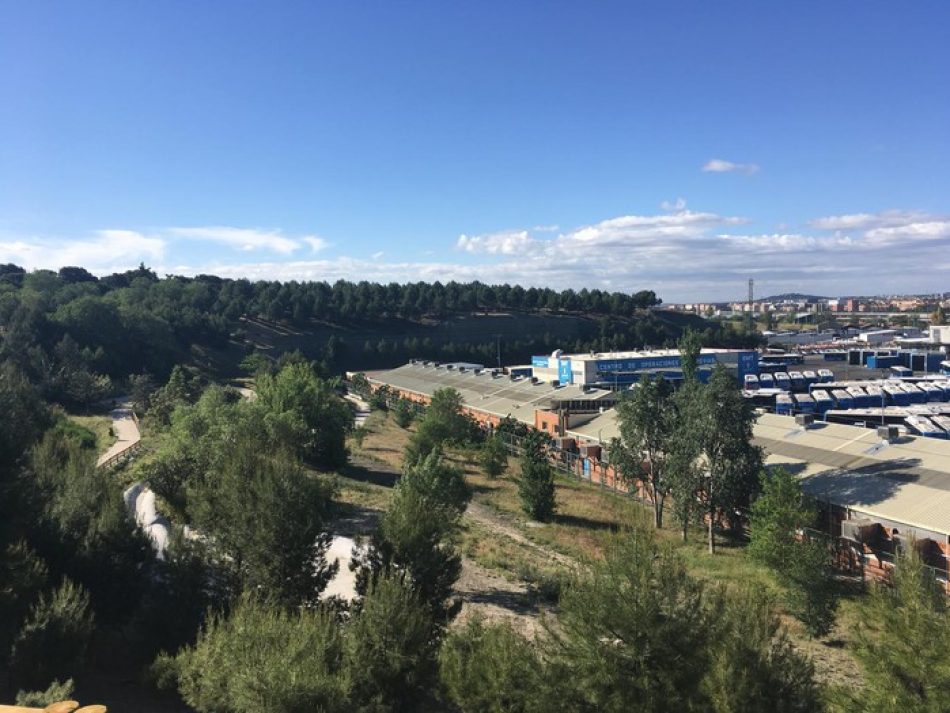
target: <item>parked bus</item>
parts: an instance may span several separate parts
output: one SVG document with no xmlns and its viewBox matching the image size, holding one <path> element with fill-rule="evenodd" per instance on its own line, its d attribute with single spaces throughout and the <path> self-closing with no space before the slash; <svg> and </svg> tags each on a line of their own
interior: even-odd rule
<svg viewBox="0 0 950 713">
<path fill-rule="evenodd" d="M 786 393 L 780 393 L 776 396 L 775 405 L 775 413 L 782 415 L 793 415 L 793 404 L 792 397 Z"/>
<path fill-rule="evenodd" d="M 831 396 L 825 391 L 821 389 L 812 391 L 811 395 L 816 406 L 816 412 L 823 417 L 827 411 L 834 408 L 835 403 Z"/>
</svg>

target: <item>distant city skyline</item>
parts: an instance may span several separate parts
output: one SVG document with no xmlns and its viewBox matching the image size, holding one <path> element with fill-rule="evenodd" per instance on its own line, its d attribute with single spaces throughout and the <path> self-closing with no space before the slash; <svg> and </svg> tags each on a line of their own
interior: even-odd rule
<svg viewBox="0 0 950 713">
<path fill-rule="evenodd" d="M 145 263 L 160 273 L 290 280 L 459 281 L 655 292 L 666 302 L 742 301 L 750 277 L 760 296 L 799 291 L 828 297 L 943 292 L 950 272 L 950 41 L 950 5 L 934 0 L 899 7 L 882 1 L 773 5 L 694 2 L 673 6 L 642 3 L 499 3 L 226 4 L 6 3 L 0 13 L 0 260 L 33 269 L 80 265 L 100 275 Z"/>
</svg>

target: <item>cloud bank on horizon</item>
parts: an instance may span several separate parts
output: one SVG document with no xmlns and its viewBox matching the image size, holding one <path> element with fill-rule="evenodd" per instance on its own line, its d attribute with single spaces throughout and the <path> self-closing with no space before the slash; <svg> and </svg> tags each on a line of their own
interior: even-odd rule
<svg viewBox="0 0 950 713">
<path fill-rule="evenodd" d="M 385 282 L 470 280 L 575 289 L 585 287 L 627 291 L 654 289 L 666 302 L 739 299 L 746 279 L 755 277 L 761 294 L 795 291 L 832 295 L 909 291 L 908 284 L 918 285 L 917 292 L 947 289 L 940 272 L 950 268 L 950 217 L 906 210 L 815 217 L 800 231 L 760 231 L 744 217 L 688 209 L 681 198 L 654 214 L 618 216 L 563 231 L 549 225 L 477 235 L 462 234 L 439 255 L 417 260 L 390 260 L 382 250 L 366 256 L 339 254 L 315 257 L 332 249 L 330 241 L 315 235 L 289 235 L 280 230 L 219 226 L 169 227 L 144 230 L 103 228 L 82 239 L 0 238 L 0 262 L 12 262 L 33 269 L 80 265 L 100 275 L 146 263 L 162 274 L 207 274 L 256 280 L 365 280 Z M 212 247 L 214 258 L 198 263 L 188 261 L 188 252 L 198 243 Z M 924 263 L 932 272 L 907 280 Z"/>
</svg>

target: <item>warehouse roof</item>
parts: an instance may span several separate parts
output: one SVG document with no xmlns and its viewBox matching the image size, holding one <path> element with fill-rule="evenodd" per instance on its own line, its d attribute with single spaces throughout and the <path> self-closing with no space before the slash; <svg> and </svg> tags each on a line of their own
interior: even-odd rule
<svg viewBox="0 0 950 713">
<path fill-rule="evenodd" d="M 784 466 L 801 479 L 804 490 L 819 499 L 873 517 L 898 522 L 921 529 L 950 536 L 950 441 L 924 437 L 905 437 L 894 443 L 882 442 L 875 430 L 839 424 L 817 423 L 807 429 L 797 425 L 793 417 L 762 413 L 754 426 L 754 441 L 765 450 L 767 464 Z M 619 435 L 615 409 L 611 409 L 580 426 L 569 430 L 569 434 L 582 439 L 605 442 Z"/>
<path fill-rule="evenodd" d="M 940 439 L 917 437 L 905 437 L 894 443 L 882 442 L 874 430 L 838 424 L 818 424 L 806 430 L 796 425 L 792 417 L 763 414 L 754 428 L 755 441 L 766 450 L 768 464 L 784 465 L 802 479 L 803 489 L 817 498 L 871 516 L 901 523 L 950 536 L 950 442 Z"/>
<path fill-rule="evenodd" d="M 549 383 L 543 382 L 533 383 L 531 379 L 519 377 L 513 380 L 503 374 L 493 374 L 490 370 L 450 369 L 416 362 L 386 371 L 366 374 L 370 381 L 429 397 L 440 388 L 453 388 L 458 391 L 467 407 L 501 417 L 510 416 L 525 423 L 534 425 L 534 410 L 547 409 L 558 401 L 583 401 L 612 403 L 617 394 L 609 391 L 570 386 L 555 387 Z"/>
</svg>

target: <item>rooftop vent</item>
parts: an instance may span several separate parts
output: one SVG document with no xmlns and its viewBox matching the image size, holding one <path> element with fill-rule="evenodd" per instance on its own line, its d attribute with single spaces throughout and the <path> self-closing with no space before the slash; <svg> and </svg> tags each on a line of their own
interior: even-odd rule
<svg viewBox="0 0 950 713">
<path fill-rule="evenodd" d="M 813 425 L 815 419 L 813 414 L 802 413 L 795 416 L 795 420 L 796 424 L 802 427 L 807 429 Z"/>
<path fill-rule="evenodd" d="M 896 425 L 882 425 L 877 427 L 877 436 L 886 442 L 891 443 L 897 439 L 900 431 Z"/>
</svg>

